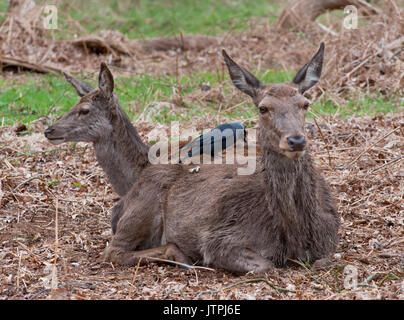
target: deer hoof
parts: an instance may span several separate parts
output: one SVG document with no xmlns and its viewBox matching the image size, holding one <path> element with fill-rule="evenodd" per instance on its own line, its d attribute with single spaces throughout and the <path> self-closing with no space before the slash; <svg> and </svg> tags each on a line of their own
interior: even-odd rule
<svg viewBox="0 0 404 320">
<path fill-rule="evenodd" d="M 328 258 L 323 258 L 315 261 L 312 265 L 312 269 L 315 271 L 323 271 L 331 269 L 335 264 L 331 259 L 331 258 L 326 257 Z"/>
</svg>

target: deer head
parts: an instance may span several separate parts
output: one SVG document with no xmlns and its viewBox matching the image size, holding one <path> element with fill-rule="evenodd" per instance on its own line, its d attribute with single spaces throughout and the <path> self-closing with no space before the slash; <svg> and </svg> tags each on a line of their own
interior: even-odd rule
<svg viewBox="0 0 404 320">
<path fill-rule="evenodd" d="M 307 110 L 311 103 L 303 94 L 318 82 L 320 78 L 324 53 L 324 44 L 322 43 L 319 49 L 312 59 L 304 66 L 300 69 L 296 75 L 290 83 L 268 84 L 263 84 L 252 74 L 244 68 L 240 66 L 231 59 L 224 50 L 222 51 L 224 59 L 228 68 L 230 76 L 234 85 L 240 90 L 251 97 L 259 111 L 260 129 L 259 137 L 262 145 L 267 147 L 272 150 L 289 158 L 295 159 L 300 157 L 304 154 L 306 147 L 306 139 L 304 131 L 305 116 Z"/>
<path fill-rule="evenodd" d="M 98 86 L 98 90 L 86 83 L 69 75 L 64 73 L 66 79 L 75 89 L 78 94 L 81 98 L 79 102 L 68 111 L 65 115 L 52 125 L 45 130 L 45 135 L 54 145 L 66 142 L 96 142 L 103 137 L 107 137 L 113 130 L 111 123 L 117 112 L 118 107 L 118 101 L 113 92 L 114 86 L 114 82 L 112 74 L 105 63 L 101 63 Z"/>
</svg>

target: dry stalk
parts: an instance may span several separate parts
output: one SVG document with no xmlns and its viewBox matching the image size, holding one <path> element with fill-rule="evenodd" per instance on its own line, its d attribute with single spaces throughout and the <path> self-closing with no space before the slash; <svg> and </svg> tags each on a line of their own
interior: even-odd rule
<svg viewBox="0 0 404 320">
<path fill-rule="evenodd" d="M 152 257 L 143 257 L 144 259 L 149 260 L 155 261 L 168 263 L 178 265 L 183 267 L 187 269 L 197 269 L 211 271 L 216 272 L 216 270 L 211 268 L 200 266 L 189 265 L 187 264 L 171 260 L 164 259 L 160 258 Z"/>
<path fill-rule="evenodd" d="M 138 272 L 142 259 L 143 258 L 140 258 L 136 267 L 133 278 L 131 282 L 131 285 L 130 290 L 128 296 L 129 299 L 132 296 L 134 288 L 134 283 L 137 276 Z"/>
<path fill-rule="evenodd" d="M 54 260 L 52 272 L 51 285 L 51 289 L 50 298 L 53 299 L 54 294 L 54 290 L 56 286 L 57 276 L 57 266 L 58 248 L 59 244 L 58 227 L 59 229 L 58 222 L 59 218 L 58 217 L 58 213 L 59 205 L 58 198 L 56 198 L 55 203 L 56 201 L 55 208 L 55 234 L 54 255 Z"/>
<path fill-rule="evenodd" d="M 320 135 L 322 139 L 325 144 L 328 156 L 328 163 L 330 167 L 330 168 L 334 168 L 332 167 L 331 156 L 329 150 L 328 142 L 326 141 L 321 129 L 316 120 L 315 117 L 313 118 L 317 128 L 318 128 Z"/>
</svg>

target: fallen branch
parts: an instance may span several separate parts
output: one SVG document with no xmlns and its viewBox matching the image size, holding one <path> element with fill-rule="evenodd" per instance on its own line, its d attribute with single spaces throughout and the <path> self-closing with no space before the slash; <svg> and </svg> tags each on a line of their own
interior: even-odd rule
<svg viewBox="0 0 404 320">
<path fill-rule="evenodd" d="M 285 29 L 293 28 L 302 30 L 309 24 L 317 19 L 321 15 L 327 11 L 340 10 L 344 9 L 346 6 L 351 5 L 365 9 L 366 13 L 375 13 L 380 14 L 381 10 L 373 6 L 362 0 L 290 0 L 282 12 L 277 22 L 278 27 Z"/>
<path fill-rule="evenodd" d="M 142 49 L 147 52 L 155 50 L 162 51 L 181 49 L 188 50 L 194 50 L 198 51 L 203 50 L 210 46 L 220 44 L 221 38 L 219 37 L 196 34 L 183 34 L 181 33 L 179 37 L 174 36 L 166 38 L 155 38 L 144 40 L 143 42 L 139 43 Z"/>
<path fill-rule="evenodd" d="M 61 74 L 63 70 L 62 69 L 46 65 L 28 61 L 17 58 L 15 58 L 7 56 L 0 56 L 0 62 L 2 65 L 2 67 L 8 66 L 12 66 L 19 67 L 32 70 L 37 72 L 44 73 L 48 73 Z"/>
</svg>

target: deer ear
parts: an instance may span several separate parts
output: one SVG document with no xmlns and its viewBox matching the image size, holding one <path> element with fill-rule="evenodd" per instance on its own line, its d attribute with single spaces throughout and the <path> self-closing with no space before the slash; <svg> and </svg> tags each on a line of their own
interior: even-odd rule
<svg viewBox="0 0 404 320">
<path fill-rule="evenodd" d="M 99 88 L 102 93 L 106 98 L 110 98 L 112 95 L 114 87 L 114 81 L 113 76 L 111 72 L 108 68 L 106 64 L 103 62 L 101 64 L 99 76 Z"/>
<path fill-rule="evenodd" d="M 258 91 L 262 86 L 260 81 L 252 74 L 244 68 L 240 66 L 231 59 L 228 55 L 225 50 L 222 50 L 222 54 L 229 71 L 230 77 L 234 85 L 240 90 L 253 98 L 257 97 Z"/>
<path fill-rule="evenodd" d="M 300 93 L 304 93 L 305 91 L 309 89 L 317 83 L 320 79 L 322 68 L 324 53 L 324 43 L 321 43 L 320 48 L 310 61 L 300 69 L 293 79 L 292 82 L 298 85 Z"/>
<path fill-rule="evenodd" d="M 65 78 L 73 87 L 76 91 L 79 96 L 81 97 L 93 91 L 95 88 L 89 84 L 70 75 L 68 73 L 62 72 Z"/>
</svg>

